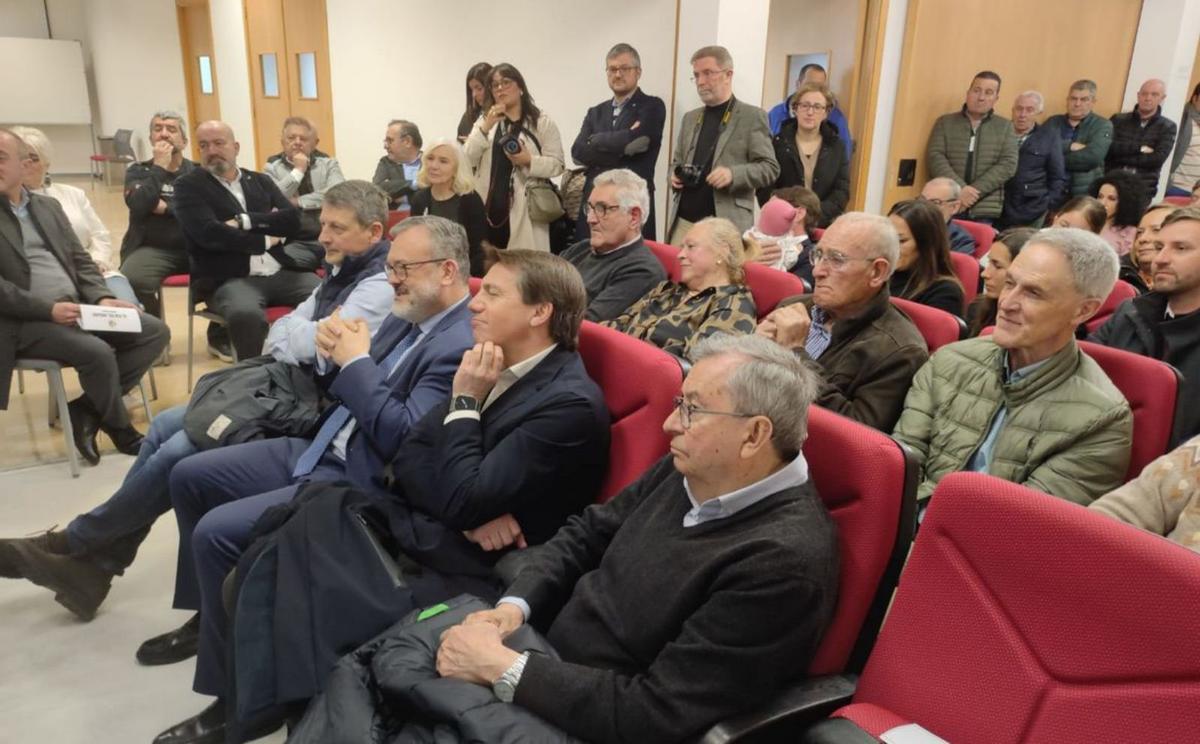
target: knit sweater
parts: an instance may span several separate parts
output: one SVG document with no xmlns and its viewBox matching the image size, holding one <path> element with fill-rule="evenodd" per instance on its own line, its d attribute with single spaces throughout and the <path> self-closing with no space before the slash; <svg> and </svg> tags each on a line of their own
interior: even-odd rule
<svg viewBox="0 0 1200 744">
<path fill-rule="evenodd" d="M 1089 507 L 1125 522 L 1163 536 L 1200 553 L 1200 437 L 1194 437 L 1176 449 L 1158 458 L 1144 468 L 1138 477 L 1092 503 Z"/>
<path fill-rule="evenodd" d="M 667 278 L 665 269 L 641 239 L 630 245 L 601 254 L 595 254 L 588 240 L 579 241 L 561 255 L 578 269 L 584 281 L 588 300 L 586 319 L 596 322 L 614 319 Z"/>
<path fill-rule="evenodd" d="M 589 507 L 535 553 L 507 593 L 527 600 L 535 626 L 550 626 L 547 636 L 562 660 L 531 656 L 516 691 L 515 702 L 573 735 L 595 742 L 675 742 L 697 734 L 713 723 L 759 703 L 783 683 L 805 672 L 835 605 L 838 564 L 835 525 L 810 483 L 778 492 L 730 516 L 684 529 L 682 519 L 692 505 L 669 455 L 607 505 Z"/>
</svg>

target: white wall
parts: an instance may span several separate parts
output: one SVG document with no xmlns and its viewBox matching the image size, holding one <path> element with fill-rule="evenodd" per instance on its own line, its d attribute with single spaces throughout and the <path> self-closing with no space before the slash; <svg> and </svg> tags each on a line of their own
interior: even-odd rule
<svg viewBox="0 0 1200 744">
<path fill-rule="evenodd" d="M 213 36 L 215 69 L 222 119 L 232 127 L 241 146 L 239 163 L 253 168 L 257 161 L 251 99 L 251 85 L 246 48 L 246 40 L 242 0 L 210 0 L 209 5 Z M 337 91 L 335 86 L 334 97 L 336 102 Z M 199 122 L 192 122 L 193 129 Z"/>
<path fill-rule="evenodd" d="M 844 95 L 849 92 L 858 67 L 855 57 L 858 16 L 854 3 L 841 2 L 837 0 L 775 0 L 771 2 L 767 35 L 765 69 L 763 79 L 762 106 L 768 109 L 783 100 L 783 92 L 794 88 L 795 80 L 787 80 L 786 62 L 788 55 L 829 51 L 831 55 L 830 86 L 834 92 L 840 94 L 842 110 L 849 115 Z"/>
<path fill-rule="evenodd" d="M 757 105 L 761 102 L 771 0 L 721 0 L 718 11 L 716 43 L 727 48 L 733 59 L 735 72 L 733 82 L 735 96 L 740 100 Z"/>
<path fill-rule="evenodd" d="M 42 0 L 1 0 L 0 5 L 0 35 L 13 37 L 34 38 L 49 38 L 45 11 Z"/>
<path fill-rule="evenodd" d="M 327 2 L 332 86 L 337 154 L 348 177 L 370 178 L 381 154 L 385 122 L 396 117 L 414 120 L 426 140 L 454 136 L 464 107 L 466 70 L 477 61 L 510 62 L 521 71 L 537 104 L 558 126 L 568 152 L 588 108 L 610 97 L 604 70 L 604 55 L 615 42 L 628 42 L 640 51 L 643 69 L 641 88 L 668 101 L 672 75 L 675 4 L 670 0 L 613 0 L 600 6 L 583 0 L 516 0 L 481 11 L 479 4 L 465 0 L 448 0 L 438 3 L 398 3 L 387 0 L 362 0 L 353 3 Z M 656 175 L 660 193 L 665 182 L 666 139 Z M 223 112 L 225 105 L 225 78 L 221 78 Z M 391 38 L 399 32 L 400 44 Z"/>
<path fill-rule="evenodd" d="M 899 83 L 899 72 L 903 46 L 908 5 L 908 0 L 890 0 L 882 32 L 884 36 L 877 103 L 872 141 L 866 145 L 870 147 L 870 163 L 867 175 L 867 184 L 862 209 L 867 212 L 881 213 L 887 205 L 882 204 L 887 185 L 886 181 L 892 128 Z"/>
</svg>

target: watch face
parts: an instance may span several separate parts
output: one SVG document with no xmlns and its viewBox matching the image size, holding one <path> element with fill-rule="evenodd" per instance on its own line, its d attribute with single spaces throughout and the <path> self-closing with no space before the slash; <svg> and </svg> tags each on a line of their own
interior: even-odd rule
<svg viewBox="0 0 1200 744">
<path fill-rule="evenodd" d="M 461 395 L 455 397 L 453 401 L 453 409 L 457 411 L 462 410 L 478 410 L 478 402 L 475 398 L 470 396 Z"/>
</svg>

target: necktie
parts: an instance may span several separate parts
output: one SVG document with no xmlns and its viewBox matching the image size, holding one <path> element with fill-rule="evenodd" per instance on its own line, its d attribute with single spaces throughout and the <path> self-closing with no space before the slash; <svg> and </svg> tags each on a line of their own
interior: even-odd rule
<svg viewBox="0 0 1200 744">
<path fill-rule="evenodd" d="M 326 419 L 308 447 L 297 460 L 292 477 L 301 477 L 310 474 L 315 468 L 321 457 L 343 428 L 351 420 L 352 415 L 348 408 L 339 404 L 336 408 Z M 385 371 L 387 377 L 390 377 L 393 369 L 403 356 L 416 342 L 421 334 L 420 328 L 414 324 L 408 332 L 396 345 L 383 361 L 381 365 Z"/>
</svg>

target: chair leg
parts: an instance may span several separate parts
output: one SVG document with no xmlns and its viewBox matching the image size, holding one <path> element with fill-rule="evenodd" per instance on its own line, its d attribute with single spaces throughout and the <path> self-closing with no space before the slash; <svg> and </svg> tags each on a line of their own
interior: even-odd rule
<svg viewBox="0 0 1200 744">
<path fill-rule="evenodd" d="M 59 411 L 56 402 L 55 391 L 48 389 L 48 425 L 53 429 L 60 419 Z M 51 377 L 48 371 L 47 376 L 47 382 L 50 383 Z M 61 381 L 61 373 L 59 373 L 59 378 Z"/>
<path fill-rule="evenodd" d="M 148 423 L 152 423 L 153 417 L 149 402 L 150 399 L 147 395 L 147 391 L 144 378 L 138 385 L 144 410 Z M 151 387 L 154 387 L 152 372 L 150 373 Z"/>
<path fill-rule="evenodd" d="M 18 386 L 19 394 L 23 395 L 25 392 L 25 387 L 23 374 L 23 370 L 17 369 L 18 382 Z"/>
<path fill-rule="evenodd" d="M 158 395 L 155 376 L 154 377 L 153 366 L 147 370 L 150 384 L 151 400 L 158 401 Z"/>
<path fill-rule="evenodd" d="M 74 444 L 73 429 L 67 406 L 68 402 L 62 376 L 61 369 L 47 370 L 47 378 L 49 390 L 53 401 L 57 402 L 57 411 L 64 437 L 64 443 L 68 459 L 69 470 L 73 478 L 79 477 L 80 471 L 77 452 Z"/>
<path fill-rule="evenodd" d="M 194 342 L 194 315 L 189 308 L 188 317 L 188 337 L 187 360 L 187 392 L 191 394 L 193 387 Z"/>
</svg>

